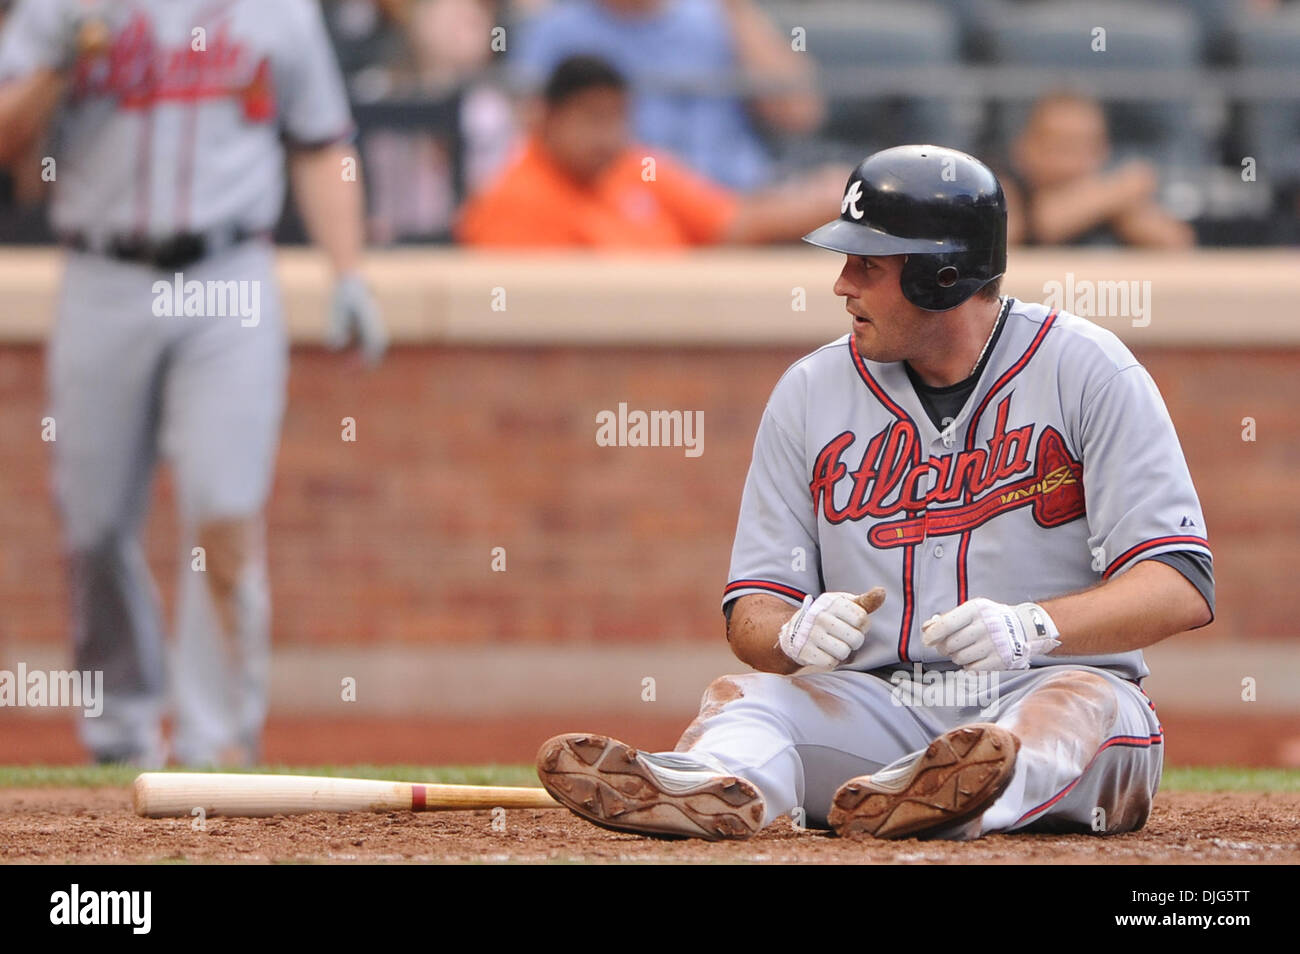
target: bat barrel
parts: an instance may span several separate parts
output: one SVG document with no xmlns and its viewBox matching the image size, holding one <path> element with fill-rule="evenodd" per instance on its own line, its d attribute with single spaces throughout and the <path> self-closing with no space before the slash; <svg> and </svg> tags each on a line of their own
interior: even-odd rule
<svg viewBox="0 0 1300 954">
<path fill-rule="evenodd" d="M 256 817 L 317 811 L 352 812 L 459 810 L 502 808 L 549 808 L 558 806 L 542 788 L 458 785 L 307 776 L 206 773 L 143 773 L 134 781 L 133 794 L 135 813 L 147 817 L 191 816 L 200 808 L 205 816 Z"/>
</svg>

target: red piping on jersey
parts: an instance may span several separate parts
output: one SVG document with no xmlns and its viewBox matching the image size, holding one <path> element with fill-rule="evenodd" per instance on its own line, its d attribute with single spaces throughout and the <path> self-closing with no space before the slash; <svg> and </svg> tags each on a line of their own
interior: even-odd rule
<svg viewBox="0 0 1300 954">
<path fill-rule="evenodd" d="M 1191 544 L 1204 546 L 1208 548 L 1208 542 L 1205 538 L 1188 535 L 1176 535 L 1156 538 L 1134 546 L 1122 554 L 1109 564 L 1102 576 L 1103 580 L 1108 579 L 1118 568 L 1138 554 L 1162 545 L 1173 544 Z"/>
<path fill-rule="evenodd" d="M 889 409 L 894 415 L 900 419 L 911 421 L 910 417 L 904 409 L 890 398 L 884 390 L 872 377 L 866 367 L 863 359 L 857 350 L 855 340 L 850 336 L 849 343 L 854 364 L 863 380 L 879 401 Z"/>
<path fill-rule="evenodd" d="M 1047 333 L 1054 324 L 1058 313 L 1055 309 L 1050 312 L 1033 340 L 1019 359 L 999 377 L 977 406 L 970 419 L 965 450 L 970 451 L 974 449 L 977 427 L 983 412 L 997 392 L 1002 388 L 1024 368 L 1039 348 Z M 968 530 L 961 535 L 957 556 L 957 604 L 962 604 L 968 600 L 968 583 L 967 560 L 972 532 Z M 966 504 L 973 502 L 973 491 L 968 485 L 964 495 Z"/>
<path fill-rule="evenodd" d="M 808 594 L 791 586 L 771 581 L 747 579 L 730 582 L 724 589 L 724 597 L 737 590 L 744 589 L 762 589 L 790 597 L 802 602 Z"/>
<path fill-rule="evenodd" d="M 915 608 L 915 599 L 913 579 L 916 548 L 919 544 L 909 544 L 904 549 L 902 578 L 903 604 L 897 649 L 900 661 L 905 663 L 911 661 L 907 651 Z M 899 419 L 908 422 L 918 434 L 915 423 L 899 404 L 892 400 L 884 390 L 873 378 L 866 367 L 865 362 L 857 350 L 855 339 L 850 335 L 849 344 L 854 364 L 861 378 L 875 397 Z M 916 441 L 913 447 L 913 465 L 920 465 L 920 442 Z M 910 515 L 924 517 L 926 510 L 912 510 Z M 924 532 L 921 539 L 925 538 Z"/>
<path fill-rule="evenodd" d="M 1162 723 L 1161 723 L 1155 706 L 1153 702 L 1147 694 L 1142 688 L 1139 680 L 1137 687 L 1144 697 L 1148 706 L 1151 710 L 1157 721 L 1158 729 L 1162 734 L 1163 728 Z"/>
<path fill-rule="evenodd" d="M 1044 802 L 1026 812 L 1013 823 L 1013 827 L 1021 824 L 1032 816 L 1049 808 L 1067 795 L 1078 783 L 1092 766 L 1103 751 L 1112 746 L 1139 748 L 1149 748 L 1154 745 L 1162 744 L 1162 733 L 1154 733 L 1146 737 L 1138 736 L 1116 736 L 1105 741 L 1098 750 L 1080 775 L 1059 792 Z"/>
</svg>

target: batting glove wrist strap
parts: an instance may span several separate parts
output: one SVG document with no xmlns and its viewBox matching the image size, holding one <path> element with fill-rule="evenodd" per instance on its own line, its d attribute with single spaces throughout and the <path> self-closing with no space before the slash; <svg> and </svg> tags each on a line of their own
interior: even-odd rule
<svg viewBox="0 0 1300 954">
<path fill-rule="evenodd" d="M 984 598 L 976 598 L 968 601 L 946 614 L 932 618 L 922 628 L 924 643 L 965 668 L 972 670 L 1020 670 L 1029 669 L 1032 657 L 1048 654 L 1060 645 L 1059 631 L 1050 616 L 1040 605 L 1030 602 L 1013 605 L 1003 604 Z"/>
</svg>

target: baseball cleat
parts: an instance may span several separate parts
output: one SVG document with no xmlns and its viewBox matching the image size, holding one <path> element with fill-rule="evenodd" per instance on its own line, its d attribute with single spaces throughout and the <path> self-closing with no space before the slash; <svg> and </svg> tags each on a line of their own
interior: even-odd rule
<svg viewBox="0 0 1300 954">
<path fill-rule="evenodd" d="M 926 749 L 907 755 L 873 774 L 849 780 L 835 792 L 828 821 L 842 838 L 866 835 L 887 839 L 922 836 L 978 817 L 1001 795 L 1011 780 L 1021 741 L 1006 729 L 990 723 L 974 723 L 954 729 L 936 738 Z"/>
<path fill-rule="evenodd" d="M 536 764 L 541 785 L 560 803 L 593 824 L 615 831 L 667 837 L 695 837 L 713 840 L 748 838 L 762 827 L 766 807 L 755 786 L 728 773 L 718 761 L 703 767 L 698 759 L 669 754 L 648 754 L 603 735 L 573 733 L 554 737 L 541 746 Z"/>
</svg>

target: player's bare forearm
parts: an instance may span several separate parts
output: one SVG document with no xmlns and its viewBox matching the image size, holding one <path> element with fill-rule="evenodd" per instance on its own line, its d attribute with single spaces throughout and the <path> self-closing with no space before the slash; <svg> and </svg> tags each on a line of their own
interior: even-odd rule
<svg viewBox="0 0 1300 954">
<path fill-rule="evenodd" d="M 26 157 L 32 148 L 43 136 L 50 120 L 62 97 L 65 81 L 62 74 L 52 69 L 39 69 L 26 76 L 0 84 L 0 165 L 10 166 Z"/>
<path fill-rule="evenodd" d="M 1087 230 L 1112 219 L 1134 205 L 1148 202 L 1155 191 L 1157 184 L 1154 172 L 1143 163 L 1128 163 L 1112 172 L 1079 180 L 1037 192 L 1027 212 L 1037 239 L 1045 244 L 1067 241 Z"/>
<path fill-rule="evenodd" d="M 794 239 L 816 227 L 837 207 L 844 182 L 851 170 L 837 165 L 827 165 L 804 177 L 789 183 L 752 194 L 744 199 L 723 238 L 724 242 L 734 244 L 754 244 Z"/>
<path fill-rule="evenodd" d="M 318 148 L 294 150 L 290 155 L 289 168 L 297 207 L 310 238 L 326 255 L 336 275 L 345 275 L 358 269 L 364 243 L 364 192 L 359 172 L 354 176 L 345 176 L 346 170 L 358 168 L 346 161 L 355 158 L 353 151 L 345 145 L 336 144 Z"/>
<path fill-rule="evenodd" d="M 734 655 L 741 661 L 759 671 L 786 674 L 794 673 L 800 668 L 777 645 L 778 636 L 782 626 L 792 617 L 796 609 L 779 598 L 764 594 L 751 594 L 739 598 L 735 601 L 727 628 L 727 637 Z"/>
<path fill-rule="evenodd" d="M 1120 653 L 1144 648 L 1170 636 L 1207 623 L 1211 617 L 1210 609 L 1196 587 L 1172 566 L 1153 560 L 1144 560 L 1129 570 L 1096 587 L 1079 593 L 1040 602 L 1060 630 L 1061 644 L 1053 655 L 1083 655 Z"/>
<path fill-rule="evenodd" d="M 1115 231 L 1126 243 L 1137 247 L 1178 249 L 1192 247 L 1195 243 L 1195 233 L 1191 226 L 1168 213 L 1152 202 L 1134 208 L 1116 217 L 1113 223 Z"/>
</svg>

